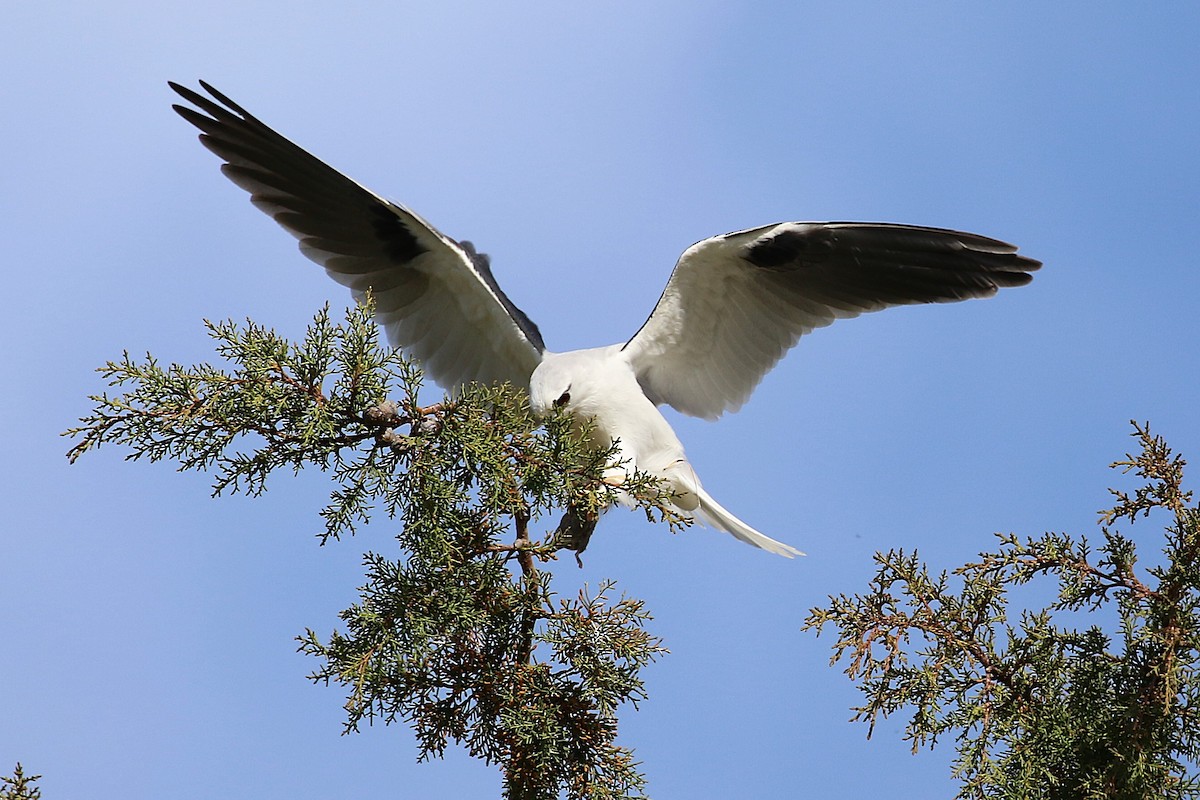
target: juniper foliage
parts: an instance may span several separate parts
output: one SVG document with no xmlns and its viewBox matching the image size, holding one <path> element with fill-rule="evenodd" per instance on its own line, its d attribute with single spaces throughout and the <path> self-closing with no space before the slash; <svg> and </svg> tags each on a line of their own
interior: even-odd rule
<svg viewBox="0 0 1200 800">
<path fill-rule="evenodd" d="M 829 605 L 812 609 L 805 626 L 820 633 L 827 625 L 837 631 L 831 663 L 841 662 L 866 699 L 853 718 L 869 723 L 868 736 L 878 719 L 907 708 L 912 714 L 904 734 L 914 748 L 933 747 L 943 735 L 954 735 L 958 751 L 954 767 L 962 798 L 1200 798 L 1200 554 L 1200 511 L 1182 486 L 1185 462 L 1145 425 L 1133 424 L 1140 451 L 1111 465 L 1144 481 L 1131 494 L 1114 489 L 1115 506 L 1100 513 L 1100 544 L 1094 549 L 1087 539 L 1052 532 L 1034 539 L 1000 534 L 997 548 L 951 573 L 932 574 L 916 553 L 897 550 L 875 555 L 878 569 L 867 594 L 831 596 Z M 1160 564 L 1140 568 L 1134 540 L 1116 528 L 1152 515 L 1166 518 L 1166 542 Z M 1036 580 L 1056 582 L 1056 599 L 1042 610 L 1013 610 L 1012 590 Z M 1057 622 L 1067 614 L 1096 621 L 1080 631 Z M 1113 631 L 1099 620 L 1120 620 Z"/>
<path fill-rule="evenodd" d="M 475 387 L 430 406 L 418 402 L 422 373 L 397 351 L 380 346 L 369 305 L 348 310 L 344 324 L 331 321 L 327 308 L 318 313 L 302 342 L 291 342 L 258 324 L 206 323 L 226 367 L 161 365 L 153 356 L 135 360 L 127 353 L 99 370 L 116 391 L 93 396 L 94 410 L 66 434 L 77 438 L 69 459 L 104 445 L 123 445 L 130 459 L 166 460 L 214 475 L 213 493 L 262 494 L 274 472 L 314 467 L 329 473 L 336 487 L 323 513 L 322 543 L 350 534 L 379 515 L 399 521 L 392 551 L 368 553 L 359 602 L 341 613 L 342 628 L 324 636 L 310 630 L 298 638 L 300 650 L 320 660 L 311 679 L 344 687 L 347 733 L 363 723 L 406 721 L 416 733 L 420 759 L 440 756 L 452 741 L 502 770 L 507 799 L 643 797 L 644 780 L 630 750 L 617 744 L 617 708 L 645 699 L 640 669 L 667 651 L 644 627 L 650 617 L 640 600 L 617 595 L 611 582 L 560 598 L 545 565 L 564 551 L 583 551 L 600 511 L 614 499 L 614 490 L 599 478 L 613 452 L 595 452 L 565 414 L 541 422 L 531 417 L 524 394 L 509 387 Z M 622 487 L 651 517 L 679 527 L 684 521 L 664 510 L 667 497 L 653 479 L 637 474 Z M 554 508 L 566 510 L 558 526 L 544 524 Z"/>
<path fill-rule="evenodd" d="M 26 775 L 20 761 L 15 766 L 12 776 L 0 776 L 0 800 L 41 800 L 41 789 L 35 785 L 42 775 Z"/>
</svg>

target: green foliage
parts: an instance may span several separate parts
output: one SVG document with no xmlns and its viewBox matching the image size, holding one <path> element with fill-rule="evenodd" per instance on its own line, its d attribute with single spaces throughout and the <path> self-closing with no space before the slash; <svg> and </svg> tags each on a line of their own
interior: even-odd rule
<svg viewBox="0 0 1200 800">
<path fill-rule="evenodd" d="M 214 473 L 214 490 L 261 494 L 274 471 L 314 466 L 330 473 L 337 487 L 324 511 L 323 542 L 351 533 L 380 513 L 400 521 L 396 553 L 368 553 L 360 602 L 340 614 L 344 627 L 324 638 L 310 630 L 299 639 L 301 650 L 321 660 L 313 680 L 346 687 L 347 732 L 364 721 L 408 722 L 417 734 L 420 759 L 440 755 L 451 741 L 463 744 L 472 755 L 502 766 L 508 798 L 640 798 L 644 782 L 630 751 L 616 744 L 616 708 L 645 698 L 639 670 L 666 650 L 643 627 L 649 617 L 639 600 L 615 596 L 611 582 L 568 599 L 558 597 L 543 566 L 565 548 L 582 551 L 601 510 L 613 501 L 616 491 L 600 479 L 611 454 L 586 447 L 585 434 L 564 414 L 540 422 L 530 415 L 524 395 L 508 387 L 474 387 L 434 405 L 419 405 L 420 372 L 395 351 L 380 347 L 369 306 L 348 311 L 344 325 L 331 322 L 327 310 L 318 313 L 303 342 L 292 343 L 253 323 L 207 325 L 231 372 L 208 365 L 161 367 L 152 356 L 109 363 L 100 372 L 122 393 L 94 396 L 95 410 L 67 433 L 78 438 L 69 458 L 111 442 L 129 448 L 129 459 L 167 460 Z M 639 474 L 621 487 L 647 514 L 680 526 L 682 520 L 663 510 L 666 496 L 654 481 Z M 554 528 L 539 524 L 555 508 L 567 511 Z"/>
<path fill-rule="evenodd" d="M 846 672 L 859 686 L 867 701 L 853 711 L 873 729 L 878 718 L 909 707 L 913 711 L 904 736 L 917 748 L 934 746 L 944 733 L 956 736 L 958 752 L 954 770 L 965 798 L 1200 798 L 1200 752 L 1200 512 L 1182 488 L 1184 462 L 1145 426 L 1134 425 L 1141 451 L 1112 465 L 1146 481 L 1131 495 L 1112 489 L 1117 505 L 1101 514 L 1101 544 L 1095 552 L 1085 539 L 1050 533 L 1033 540 L 1001 534 L 998 547 L 952 572 L 932 575 L 915 552 L 891 551 L 876 556 L 878 569 L 867 594 L 831 597 L 829 606 L 812 609 L 805 627 L 821 631 L 827 623 L 838 631 L 832 663 L 847 660 Z M 1129 524 L 1156 511 L 1169 517 L 1162 565 L 1138 569 L 1134 542 L 1111 526 L 1123 521 Z M 1057 581 L 1057 599 L 1039 611 L 1010 611 L 1011 590 L 1039 578 Z M 1067 613 L 1120 620 L 1111 633 L 1099 622 L 1079 631 L 1055 623 Z"/>
<path fill-rule="evenodd" d="M 39 800 L 41 796 L 41 789 L 33 785 L 43 776 L 39 775 L 26 775 L 21 764 L 17 762 L 12 777 L 0 776 L 0 800 Z"/>
</svg>

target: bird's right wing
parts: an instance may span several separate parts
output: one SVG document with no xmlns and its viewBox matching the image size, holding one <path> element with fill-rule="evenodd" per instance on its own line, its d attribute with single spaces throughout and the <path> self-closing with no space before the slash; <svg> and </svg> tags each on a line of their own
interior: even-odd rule
<svg viewBox="0 0 1200 800">
<path fill-rule="evenodd" d="M 524 389 L 545 348 L 537 327 L 504 295 L 492 275 L 486 256 L 476 253 L 468 241 L 459 243 L 440 233 L 414 213 L 366 189 L 275 132 L 208 84 L 200 82 L 213 99 L 171 82 L 170 87 L 196 107 L 172 106 L 185 119 L 201 130 L 200 141 L 225 162 L 220 169 L 230 180 L 250 193 L 252 202 L 298 239 L 301 251 L 360 299 L 371 291 L 378 319 L 392 344 L 409 352 L 440 385 L 451 390 L 469 382 L 497 383 L 507 381 Z"/>
</svg>

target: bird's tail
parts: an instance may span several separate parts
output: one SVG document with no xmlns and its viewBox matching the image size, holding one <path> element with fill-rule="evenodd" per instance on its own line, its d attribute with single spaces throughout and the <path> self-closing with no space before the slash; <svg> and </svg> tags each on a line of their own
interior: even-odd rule
<svg viewBox="0 0 1200 800">
<path fill-rule="evenodd" d="M 712 527 L 726 532 L 743 542 L 787 558 L 805 555 L 804 553 L 788 545 L 770 538 L 747 525 L 724 508 L 701 487 L 696 485 L 694 492 L 700 501 L 695 513 L 701 520 Z"/>
</svg>

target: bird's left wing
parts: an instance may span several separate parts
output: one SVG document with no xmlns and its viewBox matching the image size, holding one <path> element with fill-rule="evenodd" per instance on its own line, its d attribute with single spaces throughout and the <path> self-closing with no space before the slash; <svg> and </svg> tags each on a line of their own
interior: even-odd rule
<svg viewBox="0 0 1200 800">
<path fill-rule="evenodd" d="M 804 334 L 838 320 L 900 304 L 950 302 L 995 294 L 999 288 L 1026 284 L 1041 263 L 1017 254 L 1014 246 L 979 235 L 943 229 L 894 224 L 838 222 L 819 223 L 789 222 L 713 237 L 693 245 L 681 256 L 654 311 L 624 349 L 646 395 L 655 403 L 665 403 L 686 414 L 712 419 L 742 406 L 763 376 Z"/>
<path fill-rule="evenodd" d="M 203 81 L 212 99 L 172 82 L 169 86 L 196 107 L 172 106 L 185 119 L 201 130 L 201 143 L 225 161 L 221 169 L 230 180 L 250 193 L 252 202 L 298 239 L 301 251 L 360 299 L 371 291 L 379 320 L 392 344 L 408 351 L 440 385 L 450 390 L 469 382 L 497 383 L 507 381 L 524 389 L 545 348 L 537 328 L 504 294 L 492 276 L 487 258 L 466 242 L 454 242 L 403 206 L 386 200 L 323 163 L 270 128 Z"/>
</svg>

